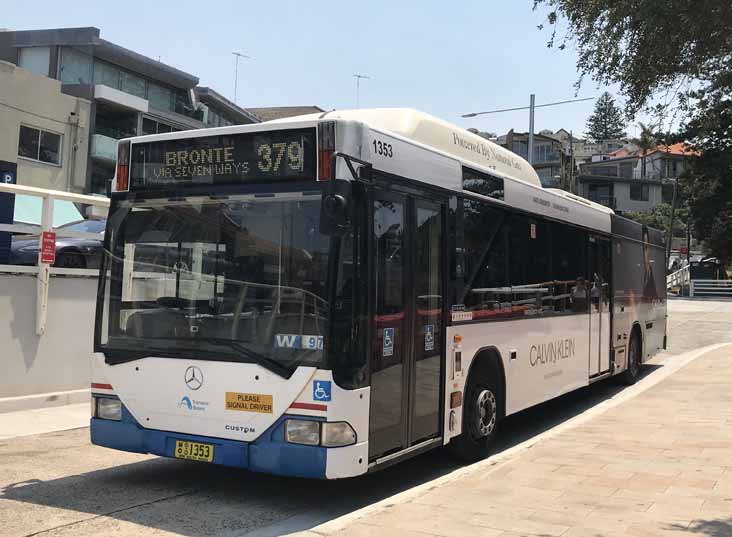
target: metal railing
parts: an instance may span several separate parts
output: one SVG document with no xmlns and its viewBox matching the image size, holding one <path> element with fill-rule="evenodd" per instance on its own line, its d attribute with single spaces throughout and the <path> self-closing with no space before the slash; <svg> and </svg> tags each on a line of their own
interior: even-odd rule
<svg viewBox="0 0 732 537">
<path fill-rule="evenodd" d="M 690 280 L 689 295 L 691 297 L 710 297 L 714 296 L 719 297 L 728 297 L 732 298 L 732 280 L 718 280 L 696 279 Z"/>
<path fill-rule="evenodd" d="M 75 232 L 61 230 L 56 231 L 52 224 L 53 220 L 54 200 L 62 200 L 82 204 L 108 208 L 110 203 L 109 199 L 100 197 L 77 194 L 64 191 L 51 190 L 19 185 L 0 183 L 0 192 L 38 197 L 42 199 L 41 226 L 22 224 L 0 224 L 0 232 L 6 232 L 24 234 L 38 234 L 55 231 L 58 236 L 78 238 L 99 239 L 99 235 L 95 233 Z M 37 266 L 0 265 L 0 272 L 11 273 L 24 273 L 35 274 L 37 279 L 36 302 L 36 334 L 42 336 L 45 332 L 48 304 L 49 278 L 51 274 L 75 275 L 98 276 L 98 270 L 65 268 L 53 267 L 48 263 L 42 262 L 40 247 Z"/>
<path fill-rule="evenodd" d="M 672 273 L 667 275 L 667 289 L 688 287 L 690 279 L 690 265 L 685 265 L 680 269 Z"/>
</svg>

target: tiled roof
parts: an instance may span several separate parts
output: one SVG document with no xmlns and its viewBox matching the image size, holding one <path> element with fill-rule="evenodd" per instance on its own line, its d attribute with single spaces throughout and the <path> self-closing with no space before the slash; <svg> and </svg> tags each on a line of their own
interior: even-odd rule
<svg viewBox="0 0 732 537">
<path fill-rule="evenodd" d="M 278 119 L 322 112 L 326 111 L 317 106 L 311 105 L 313 106 L 295 106 L 273 107 L 251 108 L 247 108 L 248 111 L 258 117 L 263 122 Z"/>
<path fill-rule="evenodd" d="M 625 148 L 621 148 L 613 152 L 607 154 L 614 158 L 620 158 L 630 156 L 634 154 L 635 152 L 629 149 Z"/>
<path fill-rule="evenodd" d="M 695 150 L 693 150 L 690 146 L 683 142 L 679 142 L 668 146 L 663 145 L 659 145 L 652 150 L 646 153 L 646 155 L 652 154 L 658 151 L 659 152 L 667 153 L 672 155 L 681 156 L 699 156 L 702 152 Z"/>
</svg>

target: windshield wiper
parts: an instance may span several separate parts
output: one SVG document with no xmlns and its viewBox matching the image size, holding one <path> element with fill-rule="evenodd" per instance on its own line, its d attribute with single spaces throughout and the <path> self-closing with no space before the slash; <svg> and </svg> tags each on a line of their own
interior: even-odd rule
<svg viewBox="0 0 732 537">
<path fill-rule="evenodd" d="M 224 338 L 208 337 L 196 337 L 194 341 L 201 341 L 227 347 L 252 360 L 282 377 L 288 377 L 292 374 L 292 370 L 279 362 L 265 355 L 252 350 L 236 341 Z"/>
<path fill-rule="evenodd" d="M 289 378 L 294 371 L 279 362 L 263 354 L 258 353 L 235 341 L 224 338 L 208 337 L 197 337 L 194 341 L 204 342 L 227 347 L 234 351 L 238 354 L 242 355 L 265 368 L 284 378 Z M 171 352 L 179 349 L 167 347 L 146 346 L 144 350 L 130 349 L 113 349 L 104 350 L 106 362 L 111 365 L 115 365 L 157 355 L 170 356 Z M 177 338 L 159 338 L 163 339 L 177 340 Z"/>
</svg>

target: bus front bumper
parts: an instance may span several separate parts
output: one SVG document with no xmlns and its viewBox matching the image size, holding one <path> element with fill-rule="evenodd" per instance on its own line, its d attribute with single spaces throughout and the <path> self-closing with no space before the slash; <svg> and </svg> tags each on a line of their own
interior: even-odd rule
<svg viewBox="0 0 732 537">
<path fill-rule="evenodd" d="M 255 442 L 246 442 L 143 428 L 122 405 L 122 417 L 120 421 L 92 418 L 90 424 L 91 442 L 96 445 L 131 452 L 153 454 L 166 457 L 175 457 L 176 441 L 180 440 L 211 444 L 214 448 L 213 464 L 242 468 L 254 471 L 282 475 L 326 479 L 327 448 L 287 443 L 284 439 L 284 422 L 287 417 L 283 416 L 266 431 Z"/>
</svg>

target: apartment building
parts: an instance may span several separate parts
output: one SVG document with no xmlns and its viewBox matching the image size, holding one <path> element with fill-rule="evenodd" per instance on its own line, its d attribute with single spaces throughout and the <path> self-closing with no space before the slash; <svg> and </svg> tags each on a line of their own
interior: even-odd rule
<svg viewBox="0 0 732 537">
<path fill-rule="evenodd" d="M 565 154 L 561 141 L 551 136 L 543 134 L 534 134 L 533 141 L 533 159 L 532 164 L 544 187 L 559 188 L 563 186 L 566 171 L 564 168 L 566 164 Z M 528 133 L 522 132 L 515 132 L 511 129 L 508 133 L 497 138 L 497 143 L 524 158 L 528 161 Z"/>
<path fill-rule="evenodd" d="M 117 140 L 130 136 L 236 124 L 257 123 L 258 118 L 210 88 L 198 87 L 199 80 L 196 76 L 102 39 L 98 27 L 56 29 L 0 32 L 0 59 L 18 66 L 37 77 L 46 77 L 67 96 L 89 103 L 85 151 L 86 161 L 77 165 L 75 174 L 83 172 L 83 180 L 75 179 L 69 189 L 91 193 L 107 194 L 116 156 Z M 35 93 L 22 105 L 29 110 L 38 105 Z M 31 181 L 18 171 L 18 183 Z M 53 181 L 42 186 L 55 189 Z M 2 125 L 3 130 L 14 127 Z"/>
</svg>

